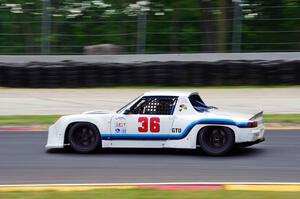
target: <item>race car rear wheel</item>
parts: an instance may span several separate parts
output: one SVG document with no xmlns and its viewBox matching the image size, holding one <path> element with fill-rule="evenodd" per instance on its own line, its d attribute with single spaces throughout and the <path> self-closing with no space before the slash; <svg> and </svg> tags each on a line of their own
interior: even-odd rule
<svg viewBox="0 0 300 199">
<path fill-rule="evenodd" d="M 231 129 L 230 129 L 226 127 L 210 126 L 212 127 L 206 127 L 201 130 L 198 137 L 200 146 L 204 152 L 210 155 L 215 155 L 215 156 L 219 155 L 223 155 L 225 154 L 233 148 L 234 144 L 234 135 Z"/>
<path fill-rule="evenodd" d="M 71 148 L 75 151 L 81 153 L 89 153 L 93 152 L 100 147 L 101 139 L 100 134 L 97 128 L 93 124 L 89 123 L 81 122 L 82 123 L 77 123 L 72 126 L 69 131 L 69 135 L 68 137 Z"/>
</svg>

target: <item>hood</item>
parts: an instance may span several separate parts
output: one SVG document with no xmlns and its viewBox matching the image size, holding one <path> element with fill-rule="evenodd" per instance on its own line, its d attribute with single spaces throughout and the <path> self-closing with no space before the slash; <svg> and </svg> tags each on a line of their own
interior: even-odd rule
<svg viewBox="0 0 300 199">
<path fill-rule="evenodd" d="M 81 113 L 84 114 L 108 114 L 112 112 L 108 111 L 98 110 L 94 110 L 92 111 L 88 111 Z"/>
</svg>

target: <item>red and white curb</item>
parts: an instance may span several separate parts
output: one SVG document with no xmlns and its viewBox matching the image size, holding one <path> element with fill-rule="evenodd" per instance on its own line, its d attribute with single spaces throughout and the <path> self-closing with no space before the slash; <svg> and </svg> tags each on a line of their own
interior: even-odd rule
<svg viewBox="0 0 300 199">
<path fill-rule="evenodd" d="M 99 189 L 148 189 L 171 190 L 198 190 L 215 191 L 219 190 L 236 191 L 257 191 L 292 192 L 300 192 L 300 183 L 201 183 L 187 182 L 185 183 L 116 183 L 94 184 L 36 184 L 14 185 L 0 185 L 0 191 L 41 191 L 45 190 L 62 191 L 85 191 Z"/>
<path fill-rule="evenodd" d="M 32 132 L 47 131 L 48 129 L 48 127 L 46 126 L 0 126 L 0 132 Z"/>
</svg>

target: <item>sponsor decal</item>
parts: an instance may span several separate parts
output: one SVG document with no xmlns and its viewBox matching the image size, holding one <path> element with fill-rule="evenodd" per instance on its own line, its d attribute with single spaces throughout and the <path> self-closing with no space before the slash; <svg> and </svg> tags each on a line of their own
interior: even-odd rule
<svg viewBox="0 0 300 199">
<path fill-rule="evenodd" d="M 179 107 L 179 111 L 182 112 L 186 111 L 187 110 L 187 106 L 184 104 L 180 104 Z"/>
<path fill-rule="evenodd" d="M 115 133 L 120 134 L 125 134 L 126 132 L 126 118 L 121 116 L 120 117 L 116 117 L 115 120 Z"/>
<path fill-rule="evenodd" d="M 172 133 L 181 133 L 182 131 L 182 129 L 180 128 L 172 128 Z"/>
</svg>

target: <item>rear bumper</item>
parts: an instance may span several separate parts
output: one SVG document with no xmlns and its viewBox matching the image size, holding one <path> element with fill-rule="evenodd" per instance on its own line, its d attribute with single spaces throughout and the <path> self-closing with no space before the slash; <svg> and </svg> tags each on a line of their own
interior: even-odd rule
<svg viewBox="0 0 300 199">
<path fill-rule="evenodd" d="M 266 140 L 265 139 L 263 136 L 262 138 L 258 139 L 255 141 L 245 142 L 241 143 L 237 143 L 235 144 L 239 147 L 245 147 L 260 143 Z"/>
<path fill-rule="evenodd" d="M 252 142 L 256 142 L 258 140 L 262 140 L 260 139 L 264 138 L 264 125 L 262 124 L 255 128 L 239 128 L 235 129 L 236 135 L 235 133 L 236 138 L 235 142 L 238 143 Z"/>
</svg>

